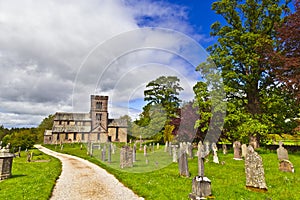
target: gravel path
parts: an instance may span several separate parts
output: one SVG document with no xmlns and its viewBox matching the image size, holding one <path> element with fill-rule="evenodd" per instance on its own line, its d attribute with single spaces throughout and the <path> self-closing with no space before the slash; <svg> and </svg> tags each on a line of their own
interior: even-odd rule
<svg viewBox="0 0 300 200">
<path fill-rule="evenodd" d="M 62 172 L 59 178 L 56 183 L 55 187 L 52 194 L 51 200 L 94 200 L 113 200 L 142 200 L 143 198 L 139 197 L 121 183 L 112 175 L 107 172 L 103 169 L 98 166 L 83 159 L 74 156 L 58 153 L 50 150 L 40 145 L 34 146 L 41 151 L 52 156 L 57 158 L 61 160 L 62 164 Z"/>
</svg>

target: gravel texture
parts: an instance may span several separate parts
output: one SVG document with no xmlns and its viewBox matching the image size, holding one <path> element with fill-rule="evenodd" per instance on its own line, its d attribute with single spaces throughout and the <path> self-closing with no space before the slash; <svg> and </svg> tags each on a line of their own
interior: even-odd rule
<svg viewBox="0 0 300 200">
<path fill-rule="evenodd" d="M 105 200 L 141 200 L 144 198 L 139 197 L 117 180 L 114 176 L 110 174 L 106 171 L 98 166 L 83 159 L 74 156 L 58 153 L 50 150 L 46 148 L 39 145 L 34 146 L 41 151 L 52 156 L 57 158 L 61 160 L 62 164 L 62 173 L 57 181 L 52 194 L 51 200 L 94 200 L 98 199 Z"/>
</svg>

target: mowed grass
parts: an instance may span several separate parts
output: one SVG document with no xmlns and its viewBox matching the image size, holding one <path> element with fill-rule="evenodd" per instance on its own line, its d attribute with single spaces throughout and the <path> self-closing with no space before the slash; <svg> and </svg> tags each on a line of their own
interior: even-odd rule
<svg viewBox="0 0 300 200">
<path fill-rule="evenodd" d="M 212 182 L 212 191 L 214 199 L 236 199 L 240 200 L 265 199 L 279 200 L 284 199 L 300 199 L 300 192 L 299 188 L 300 178 L 300 154 L 289 154 L 290 161 L 294 164 L 295 169 L 295 173 L 282 172 L 278 170 L 278 162 L 276 153 L 265 150 L 258 151 L 262 157 L 264 166 L 266 181 L 268 187 L 268 191 L 263 193 L 250 191 L 245 188 L 245 180 L 244 161 L 239 161 L 233 160 L 233 155 L 231 151 L 229 154 L 223 155 L 219 150 L 219 160 L 225 164 L 216 164 L 212 162 L 212 156 L 208 156 L 208 162 L 205 162 L 205 174 Z M 187 178 L 179 176 L 177 163 L 171 163 L 163 168 L 159 168 L 154 171 L 142 173 L 132 173 L 124 171 L 117 167 L 117 163 L 100 162 L 99 156 L 93 157 L 87 156 L 86 149 L 80 150 L 79 144 L 73 145 L 65 144 L 62 152 L 59 147 L 56 151 L 78 156 L 86 159 L 104 168 L 137 194 L 148 200 L 167 199 L 181 200 L 182 199 L 188 199 L 188 195 L 191 191 L 192 178 L 197 175 L 197 156 L 193 159 L 189 159 L 189 169 L 191 176 Z M 140 159 L 135 165 L 137 170 L 139 161 L 142 166 L 144 161 Z M 45 145 L 50 148 L 55 149 L 54 145 Z M 119 152 L 116 152 L 116 159 L 119 155 Z M 135 167 L 130 169 L 134 171 Z"/>
<path fill-rule="evenodd" d="M 19 199 L 34 200 L 47 200 L 51 195 L 56 180 L 59 176 L 61 172 L 61 164 L 59 160 L 55 158 L 49 156 L 35 149 L 30 150 L 30 152 L 33 152 L 33 162 L 27 162 L 27 152 L 21 152 L 21 157 L 19 158 L 17 157 L 13 159 L 12 172 L 12 176 L 11 178 L 0 181 L 0 200 L 15 200 Z"/>
</svg>

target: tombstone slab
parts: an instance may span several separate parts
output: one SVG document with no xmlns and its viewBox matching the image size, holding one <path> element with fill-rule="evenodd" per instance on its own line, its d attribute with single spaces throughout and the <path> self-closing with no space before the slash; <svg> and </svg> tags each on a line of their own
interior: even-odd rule
<svg viewBox="0 0 300 200">
<path fill-rule="evenodd" d="M 279 145 L 279 149 L 278 147 L 277 152 L 278 160 L 289 160 L 288 156 L 288 152 L 283 146 L 283 144 L 280 140 Z"/>
<path fill-rule="evenodd" d="M 253 145 L 249 145 L 247 148 L 247 154 L 245 158 L 245 163 L 246 183 L 246 187 L 249 189 L 253 189 L 263 191 L 267 191 L 267 185 L 266 187 L 265 177 L 262 159 L 261 156 L 259 156 L 257 152 L 255 152 L 253 147 L 251 146 Z"/>
<path fill-rule="evenodd" d="M 234 154 L 234 159 L 237 160 L 242 160 L 241 155 L 241 148 L 240 150 L 241 146 L 241 143 L 239 141 L 235 141 L 233 144 Z"/>
<path fill-rule="evenodd" d="M 132 150 L 131 148 L 127 146 L 123 146 L 121 149 L 120 154 L 120 168 L 133 167 L 133 161 Z"/>
<path fill-rule="evenodd" d="M 6 179 L 10 177 L 11 177 L 11 173 L 12 165 L 14 154 L 5 152 L 0 152 L 0 180 Z"/>
<path fill-rule="evenodd" d="M 242 144 L 241 147 L 242 153 L 242 157 L 245 158 L 247 153 L 247 145 L 246 144 Z"/>
<path fill-rule="evenodd" d="M 288 160 L 281 160 L 279 164 L 279 170 L 285 172 L 290 172 L 294 173 L 294 167 L 292 163 Z"/>
</svg>

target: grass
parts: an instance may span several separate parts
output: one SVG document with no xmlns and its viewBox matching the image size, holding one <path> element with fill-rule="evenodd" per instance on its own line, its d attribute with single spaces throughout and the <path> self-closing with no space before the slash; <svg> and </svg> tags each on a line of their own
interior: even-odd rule
<svg viewBox="0 0 300 200">
<path fill-rule="evenodd" d="M 233 160 L 233 156 L 232 152 L 226 155 L 219 153 L 219 160 L 225 162 L 224 165 L 212 163 L 212 156 L 208 157 L 209 161 L 205 163 L 205 174 L 212 182 L 212 192 L 215 199 L 236 199 L 240 200 L 255 199 L 270 199 L 274 200 L 278 199 L 300 199 L 300 192 L 299 188 L 300 178 L 300 154 L 289 154 L 290 161 L 294 164 L 295 169 L 295 173 L 282 172 L 278 170 L 278 162 L 276 152 L 264 151 L 260 150 L 263 161 L 267 186 L 268 186 L 268 191 L 264 193 L 250 191 L 245 188 L 245 181 L 244 162 Z M 191 186 L 192 178 L 197 175 L 197 158 L 189 159 L 189 169 L 192 177 L 187 178 L 178 176 L 178 167 L 176 163 L 171 163 L 165 167 L 154 171 L 142 173 L 132 173 L 123 171 L 118 167 L 118 163 L 109 163 L 100 161 L 99 156 L 91 157 L 87 155 L 85 149 L 80 150 L 79 145 L 73 146 L 66 144 L 62 151 L 57 147 L 57 151 L 74 155 L 84 158 L 104 168 L 111 173 L 125 185 L 141 196 L 148 200 L 161 199 L 173 199 L 175 200 L 188 199 L 188 195 L 191 191 Z M 54 145 L 45 145 L 50 148 L 55 149 Z M 143 165 L 144 161 L 137 161 L 141 165 Z M 138 169 L 138 166 L 129 169 L 131 170 Z"/>
<path fill-rule="evenodd" d="M 41 152 L 36 149 L 32 149 L 33 155 L 33 162 L 27 162 L 26 155 L 28 154 L 25 152 L 21 152 L 21 157 L 19 158 L 17 157 L 13 159 L 12 172 L 12 177 L 4 180 L 0 181 L 0 199 L 3 200 L 22 199 L 35 200 L 44 200 L 49 199 L 56 180 L 61 172 L 61 164 L 59 160 L 55 158 L 49 156 Z"/>
</svg>

